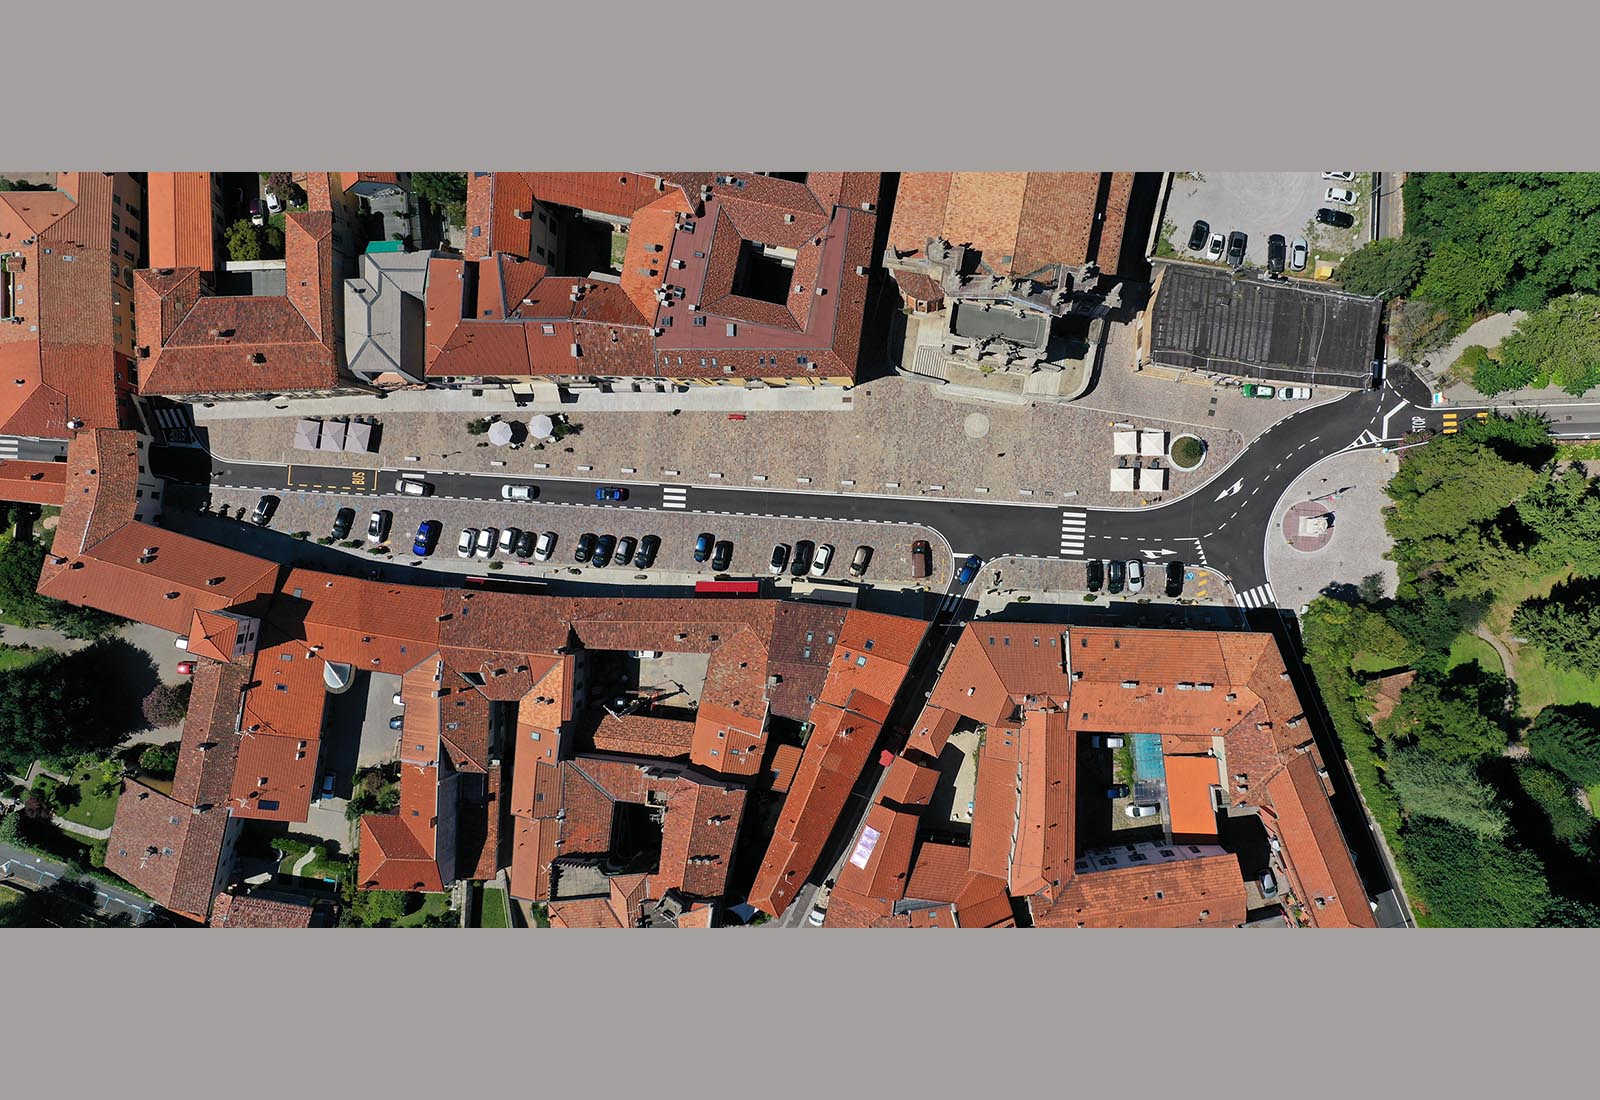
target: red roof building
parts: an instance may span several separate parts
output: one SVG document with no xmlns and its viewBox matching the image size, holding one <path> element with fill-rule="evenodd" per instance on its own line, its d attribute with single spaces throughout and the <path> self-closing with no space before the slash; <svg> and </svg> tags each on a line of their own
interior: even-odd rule
<svg viewBox="0 0 1600 1100">
<path fill-rule="evenodd" d="M 317 917 L 316 907 L 307 901 L 285 897 L 274 897 L 262 894 L 237 894 L 224 892 L 217 895 L 213 904 L 209 925 L 215 928 L 272 929 L 291 929 L 312 927 Z"/>
<path fill-rule="evenodd" d="M 186 804 L 132 779 L 124 781 L 107 845 L 105 868 L 129 882 L 168 910 L 203 923 L 230 867 L 237 828 L 225 807 L 200 808 Z"/>
</svg>

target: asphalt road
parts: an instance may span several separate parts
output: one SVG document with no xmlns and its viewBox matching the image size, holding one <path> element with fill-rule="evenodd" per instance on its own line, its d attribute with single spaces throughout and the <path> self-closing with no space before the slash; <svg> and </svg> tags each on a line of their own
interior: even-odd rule
<svg viewBox="0 0 1600 1100">
<path fill-rule="evenodd" d="M 9 877 L 28 887 L 47 886 L 63 878 L 73 879 L 93 889 L 100 911 L 110 914 L 127 913 L 137 925 L 146 922 L 152 915 L 151 903 L 130 893 L 117 889 L 88 876 L 76 875 L 66 866 L 11 846 L 0 844 L 0 877 Z"/>
<path fill-rule="evenodd" d="M 12 436 L 0 436 L 0 459 L 11 459 L 29 461 L 64 461 L 67 447 L 65 441 Z"/>
</svg>

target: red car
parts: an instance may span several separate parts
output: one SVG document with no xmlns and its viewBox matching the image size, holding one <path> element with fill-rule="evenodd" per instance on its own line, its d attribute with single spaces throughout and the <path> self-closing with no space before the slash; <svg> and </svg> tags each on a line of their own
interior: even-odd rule
<svg viewBox="0 0 1600 1100">
<path fill-rule="evenodd" d="M 196 664 L 192 661 L 183 661 L 178 663 L 176 672 L 180 675 L 192 675 Z"/>
</svg>

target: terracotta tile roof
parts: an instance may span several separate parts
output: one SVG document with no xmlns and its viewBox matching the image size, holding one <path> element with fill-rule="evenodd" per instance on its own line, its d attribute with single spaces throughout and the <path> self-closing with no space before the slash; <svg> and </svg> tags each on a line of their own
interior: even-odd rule
<svg viewBox="0 0 1600 1100">
<path fill-rule="evenodd" d="M 1005 881 L 1009 880 L 1019 812 L 1019 763 L 1007 749 L 1004 731 L 991 729 L 979 753 L 970 830 L 970 864 L 975 871 Z"/>
<path fill-rule="evenodd" d="M 550 902 L 547 906 L 547 914 L 551 928 L 614 929 L 624 927 L 610 896 L 600 896 Z"/>
<path fill-rule="evenodd" d="M 1040 702 L 1065 702 L 1069 689 L 1076 690 L 1068 678 L 1063 659 L 1064 630 L 1060 626 L 999 622 L 971 624 L 965 628 L 930 698 L 930 704 L 990 724 L 1008 719 L 1018 705 L 1031 696 Z"/>
<path fill-rule="evenodd" d="M 901 808 L 927 806 L 939 781 L 939 771 L 935 768 L 921 766 L 905 756 L 898 756 L 890 765 L 880 791 L 880 801 L 897 804 Z"/>
<path fill-rule="evenodd" d="M 1037 927 L 1148 928 L 1209 927 L 1230 928 L 1243 924 L 1247 912 L 1242 872 L 1235 854 L 1219 852 L 1172 862 L 1150 863 L 1080 874 L 1073 878 L 1053 907 L 1035 907 L 1034 922 Z"/>
<path fill-rule="evenodd" d="M 804 751 L 799 746 L 788 743 L 780 743 L 774 747 L 771 760 L 768 766 L 768 771 L 772 776 L 771 789 L 777 793 L 788 793 Z"/>
<path fill-rule="evenodd" d="M 916 900 L 955 902 L 967 881 L 969 872 L 969 851 L 966 847 L 930 840 L 923 843 L 917 853 L 904 896 Z"/>
<path fill-rule="evenodd" d="M 1069 716 L 1073 729 L 1106 732 L 1155 732 L 1200 735 L 1224 732 L 1239 723 L 1259 701 L 1254 673 L 1273 640 L 1266 634 L 1233 634 L 1175 630 L 1092 628 L 1070 628 L 1071 668 L 1082 677 L 1073 685 Z M 1293 699 L 1293 687 L 1285 683 L 1289 698 Z"/>
<path fill-rule="evenodd" d="M 9 460 L 0 460 L 0 499 L 17 502 L 34 503 L 59 507 L 65 499 L 66 468 L 62 463 Z"/>
<path fill-rule="evenodd" d="M 992 876 L 973 874 L 969 879 L 956 903 L 955 916 L 959 926 L 965 928 L 995 928 L 1014 927 L 1016 923 L 1013 908 L 1004 882 Z"/>
<path fill-rule="evenodd" d="M 1394 710 L 1398 703 L 1400 694 L 1416 679 L 1416 670 L 1404 671 L 1381 677 L 1371 682 L 1372 712 L 1369 719 L 1370 723 L 1375 726 L 1385 720 Z"/>
<path fill-rule="evenodd" d="M 226 806 L 231 797 L 239 745 L 238 721 L 242 694 L 250 679 L 250 670 L 245 666 L 202 661 L 195 670 L 188 709 L 185 716 L 172 792 L 174 798 L 190 806 Z"/>
<path fill-rule="evenodd" d="M 772 714 L 801 721 L 806 719 L 814 702 L 822 693 L 834 647 L 845 617 L 845 607 L 792 601 L 781 601 L 776 608 L 767 655 L 768 674 L 779 676 L 779 682 L 767 689 Z"/>
<path fill-rule="evenodd" d="M 225 663 L 231 661 L 243 621 L 237 616 L 232 614 L 196 609 L 186 635 L 186 652 L 191 655 Z"/>
<path fill-rule="evenodd" d="M 892 274 L 902 294 L 906 297 L 936 308 L 943 302 L 944 292 L 940 284 L 926 274 L 896 268 Z"/>
<path fill-rule="evenodd" d="M 659 872 L 655 877 L 659 891 L 677 889 L 692 897 L 720 897 L 725 890 L 747 795 L 745 789 L 679 780 L 667 794 Z"/>
<path fill-rule="evenodd" d="M 361 887 L 366 889 L 437 892 L 443 888 L 438 867 L 431 852 L 425 849 L 397 815 L 366 815 L 359 820 L 358 874 Z"/>
<path fill-rule="evenodd" d="M 70 558 L 88 551 L 102 539 L 135 518 L 139 469 L 142 459 L 136 434 L 128 431 L 98 430 L 80 434 L 69 443 L 64 501 L 49 556 L 41 572 L 41 584 L 66 566 L 52 561 L 57 557 Z"/>
<path fill-rule="evenodd" d="M 1072 874 L 1077 853 L 1075 841 L 1077 736 L 1068 730 L 1064 713 L 1054 709 L 1046 711 L 1035 710 L 1025 713 L 1021 736 L 1021 784 L 1015 849 L 1010 876 L 1011 891 L 1020 897 L 1040 892 L 1053 899 Z"/>
<path fill-rule="evenodd" d="M 147 252 L 150 268 L 194 267 L 208 274 L 215 269 L 215 253 L 212 181 L 210 172 L 150 172 L 147 176 L 147 196 L 145 205 Z"/>
<path fill-rule="evenodd" d="M 1214 842 L 1217 835 L 1216 811 L 1213 804 L 1211 788 L 1223 784 L 1218 758 L 1202 755 L 1166 755 L 1164 762 L 1166 777 L 1168 827 L 1174 839 L 1195 843 Z"/>
<path fill-rule="evenodd" d="M 309 902 L 244 894 L 237 895 L 223 892 L 216 895 L 209 924 L 217 928 L 282 929 L 310 928 L 316 910 Z"/>
<path fill-rule="evenodd" d="M 1376 922 L 1317 770 L 1318 762 L 1309 754 L 1298 754 L 1289 761 L 1286 769 L 1267 783 L 1284 854 L 1298 886 L 1297 892 L 1308 917 L 1316 927 L 1376 927 Z"/>
<path fill-rule="evenodd" d="M 914 812 L 898 811 L 878 802 L 869 810 L 837 880 L 837 889 L 852 891 L 867 899 L 883 903 L 885 907 L 904 896 L 910 875 L 912 853 L 919 818 Z"/>
<path fill-rule="evenodd" d="M 595 748 L 601 751 L 670 758 L 687 756 L 695 727 L 695 722 L 661 718 L 637 713 L 621 717 L 607 713 L 601 720 L 593 736 Z"/>
<path fill-rule="evenodd" d="M 241 733 L 229 808 L 238 816 L 258 819 L 297 822 L 306 820 L 315 787 L 320 742 L 316 736 L 302 738 L 251 732 Z M 246 722 L 251 720 L 247 709 Z"/>
<path fill-rule="evenodd" d="M 220 877 L 219 867 L 229 822 L 226 808 L 200 811 L 133 780 L 125 780 L 115 813 L 105 859 L 106 868 L 136 886 L 166 908 L 201 922 L 206 920 Z"/>
<path fill-rule="evenodd" d="M 961 717 L 958 712 L 930 704 L 926 705 L 913 723 L 907 745 L 907 749 L 916 749 L 936 759 L 941 755 L 950 736 L 954 731 Z"/>
<path fill-rule="evenodd" d="M 557 854 L 556 841 L 560 826 L 554 818 L 533 818 L 518 816 L 512 819 L 513 831 L 509 886 L 512 896 L 528 900 L 546 900 L 550 892 L 550 866 Z"/>
</svg>

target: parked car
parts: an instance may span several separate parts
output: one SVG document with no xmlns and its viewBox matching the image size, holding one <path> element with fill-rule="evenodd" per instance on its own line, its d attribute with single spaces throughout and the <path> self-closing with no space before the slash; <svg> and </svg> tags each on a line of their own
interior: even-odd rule
<svg viewBox="0 0 1600 1100">
<path fill-rule="evenodd" d="M 597 545 L 597 535 L 587 532 L 580 536 L 574 550 L 574 561 L 580 564 L 589 562 Z"/>
<path fill-rule="evenodd" d="M 1113 560 L 1108 563 L 1107 570 L 1107 582 L 1106 589 L 1109 594 L 1117 594 L 1123 591 L 1126 578 L 1126 572 L 1125 563 L 1120 560 Z"/>
<path fill-rule="evenodd" d="M 425 520 L 420 524 L 412 546 L 412 553 L 418 557 L 426 557 L 432 554 L 442 529 L 441 523 L 436 520 Z"/>
<path fill-rule="evenodd" d="M 1090 738 L 1090 747 L 1098 749 L 1115 749 L 1124 747 L 1125 741 L 1121 735 L 1097 735 Z"/>
<path fill-rule="evenodd" d="M 915 540 L 911 548 L 911 555 L 912 577 L 919 580 L 930 576 L 932 571 L 931 560 L 931 549 L 929 543 L 925 540 Z"/>
<path fill-rule="evenodd" d="M 508 556 L 513 554 L 522 533 L 520 529 L 513 526 L 502 530 L 498 540 L 498 548 L 499 552 Z"/>
<path fill-rule="evenodd" d="M 404 722 L 403 715 L 396 715 L 391 717 L 388 724 L 391 730 L 399 730 L 403 729 Z"/>
<path fill-rule="evenodd" d="M 1306 268 L 1308 255 L 1308 244 L 1304 238 L 1297 237 L 1290 243 L 1289 254 L 1289 265 L 1293 270 L 1302 271 Z"/>
<path fill-rule="evenodd" d="M 1322 173 L 1322 179 L 1330 181 L 1352 182 L 1355 178 L 1356 173 L 1345 171 L 1329 171 Z"/>
<path fill-rule="evenodd" d="M 392 526 L 393 514 L 389 509 L 375 510 L 371 515 L 367 532 L 367 541 L 376 544 L 387 541 Z"/>
<path fill-rule="evenodd" d="M 266 494 L 260 497 L 252 515 L 252 523 L 258 526 L 267 526 L 281 501 L 276 495 Z"/>
<path fill-rule="evenodd" d="M 1226 237 L 1220 233 L 1213 233 L 1206 250 L 1206 259 L 1214 262 L 1221 261 L 1226 249 Z"/>
<path fill-rule="evenodd" d="M 179 675 L 193 675 L 195 667 L 195 661 L 179 661 L 175 669 Z"/>
<path fill-rule="evenodd" d="M 1136 594 L 1142 590 L 1144 578 L 1143 564 L 1137 560 L 1129 560 L 1126 565 L 1127 573 L 1127 589 L 1130 594 Z"/>
<path fill-rule="evenodd" d="M 790 565 L 791 575 L 795 577 L 805 577 L 810 568 L 815 552 L 815 543 L 810 540 L 798 540 L 795 545 Z"/>
<path fill-rule="evenodd" d="M 1261 875 L 1259 881 L 1261 892 L 1264 897 L 1274 897 L 1277 893 L 1277 885 L 1275 877 L 1269 869 Z"/>
<path fill-rule="evenodd" d="M 1116 799 L 1128 797 L 1130 793 L 1130 788 L 1126 785 L 1114 785 L 1105 789 L 1105 794 L 1108 799 Z"/>
<path fill-rule="evenodd" d="M 825 920 L 828 907 L 819 905 L 813 907 L 810 911 L 807 919 L 809 924 L 815 927 L 823 927 Z"/>
<path fill-rule="evenodd" d="M 534 559 L 541 562 L 549 561 L 552 556 L 557 540 L 557 534 L 551 530 L 539 535 L 533 550 Z"/>
<path fill-rule="evenodd" d="M 1124 812 L 1129 818 L 1139 818 L 1152 817 L 1158 815 L 1160 811 L 1159 803 L 1135 803 L 1127 806 Z"/>
<path fill-rule="evenodd" d="M 1354 218 L 1349 212 L 1335 210 L 1324 207 L 1317 210 L 1314 219 L 1319 223 L 1342 229 L 1351 228 L 1354 224 Z"/>
<path fill-rule="evenodd" d="M 730 567 L 734 549 L 732 542 L 727 540 L 721 540 L 716 543 L 711 556 L 710 563 L 714 571 L 720 572 L 725 571 Z"/>
<path fill-rule="evenodd" d="M 834 552 L 834 547 L 830 544 L 822 544 L 817 548 L 810 567 L 810 574 L 814 577 L 823 577 L 830 566 Z"/>
<path fill-rule="evenodd" d="M 633 536 L 623 536 L 618 542 L 614 560 L 614 564 L 621 567 L 628 567 L 632 565 L 639 541 Z"/>
<path fill-rule="evenodd" d="M 707 533 L 702 533 L 697 537 L 694 548 L 693 558 L 696 563 L 703 563 L 709 558 L 716 540 L 713 534 Z"/>
<path fill-rule="evenodd" d="M 1245 383 L 1242 388 L 1242 392 L 1245 397 L 1272 399 L 1276 393 L 1276 388 L 1271 385 L 1256 383 Z"/>
<path fill-rule="evenodd" d="M 774 547 L 769 565 L 769 571 L 775 575 L 783 573 L 788 565 L 791 550 L 788 544 L 779 543 Z"/>
<path fill-rule="evenodd" d="M 655 563 L 661 542 L 660 538 L 652 534 L 648 534 L 639 540 L 638 549 L 634 559 L 634 568 L 641 570 L 651 568 Z"/>
<path fill-rule="evenodd" d="M 537 488 L 529 484 L 504 484 L 502 488 L 501 497 L 506 500 L 532 500 L 537 494 Z"/>
<path fill-rule="evenodd" d="M 460 558 L 471 558 L 480 533 L 477 528 L 466 528 L 461 533 L 458 539 L 457 553 Z"/>
<path fill-rule="evenodd" d="M 1325 201 L 1342 205 L 1351 206 L 1355 205 L 1357 201 L 1357 195 L 1355 191 L 1346 188 L 1330 187 L 1325 191 Z"/>
<path fill-rule="evenodd" d="M 324 774 L 320 792 L 322 799 L 330 799 L 334 797 L 335 789 L 335 776 L 332 772 Z"/>
<path fill-rule="evenodd" d="M 1227 260 L 1233 267 L 1239 267 L 1244 263 L 1248 240 L 1247 234 L 1239 231 L 1235 231 L 1230 234 L 1227 253 Z"/>
<path fill-rule="evenodd" d="M 859 545 L 854 555 L 849 570 L 850 576 L 857 578 L 863 577 L 870 565 L 873 554 L 872 548 L 867 545 Z"/>
<path fill-rule="evenodd" d="M 1277 397 L 1282 400 L 1309 400 L 1313 394 L 1311 388 L 1300 386 L 1286 386 L 1280 388 Z"/>
<path fill-rule="evenodd" d="M 514 549 L 515 555 L 520 559 L 528 559 L 532 554 L 535 543 L 535 534 L 530 530 L 520 532 Z"/>
<path fill-rule="evenodd" d="M 353 527 L 356 516 L 355 508 L 345 507 L 337 511 L 331 530 L 331 536 L 335 541 L 347 539 Z"/>
<path fill-rule="evenodd" d="M 595 490 L 595 500 L 606 502 L 620 502 L 626 499 L 627 494 L 625 489 L 618 487 L 600 487 Z"/>
<path fill-rule="evenodd" d="M 1104 585 L 1105 573 L 1104 563 L 1099 559 L 1092 559 L 1086 562 L 1086 586 L 1088 592 L 1099 592 Z"/>
<path fill-rule="evenodd" d="M 1205 220 L 1196 220 L 1191 231 L 1187 246 L 1190 251 L 1200 251 L 1204 249 L 1210 237 L 1210 226 Z"/>
<path fill-rule="evenodd" d="M 252 226 L 265 226 L 266 216 L 265 206 L 261 199 L 251 199 L 249 205 L 249 216 Z"/>
<path fill-rule="evenodd" d="M 495 554 L 498 535 L 498 529 L 491 527 L 487 527 L 479 531 L 474 549 L 474 553 L 477 558 L 484 559 L 492 558 Z"/>
<path fill-rule="evenodd" d="M 268 215 L 275 215 L 283 212 L 283 204 L 277 195 L 272 190 L 264 190 L 264 198 Z"/>
<path fill-rule="evenodd" d="M 1186 568 L 1183 562 L 1177 561 L 1169 561 L 1165 567 L 1165 595 L 1171 598 L 1181 597 L 1184 587 Z"/>
<path fill-rule="evenodd" d="M 1287 248 L 1285 238 L 1280 234 L 1273 234 L 1268 237 L 1267 248 L 1267 261 L 1268 271 L 1273 274 L 1279 274 L 1284 270 L 1287 257 Z"/>
<path fill-rule="evenodd" d="M 411 478 L 404 478 L 399 481 L 399 490 L 403 495 L 420 496 L 430 496 L 434 490 L 432 484 L 424 480 Z"/>
<path fill-rule="evenodd" d="M 405 706 L 402 692 L 395 692 L 392 697 L 392 704 L 399 707 Z"/>
<path fill-rule="evenodd" d="M 957 584 L 964 586 L 970 584 L 975 578 L 982 565 L 982 559 L 975 554 L 967 558 L 961 567 L 957 577 Z"/>
<path fill-rule="evenodd" d="M 596 568 L 603 568 L 610 564 L 616 548 L 617 540 L 615 536 L 607 534 L 600 537 L 596 543 L 591 561 Z"/>
</svg>

